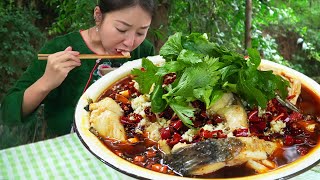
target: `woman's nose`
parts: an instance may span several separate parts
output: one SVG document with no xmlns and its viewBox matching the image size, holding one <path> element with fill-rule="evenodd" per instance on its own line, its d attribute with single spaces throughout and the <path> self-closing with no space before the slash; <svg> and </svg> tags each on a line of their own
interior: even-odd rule
<svg viewBox="0 0 320 180">
<path fill-rule="evenodd" d="M 133 34 L 128 34 L 128 36 L 124 39 L 123 43 L 126 47 L 130 47 L 130 48 L 134 45 L 135 37 Z"/>
</svg>

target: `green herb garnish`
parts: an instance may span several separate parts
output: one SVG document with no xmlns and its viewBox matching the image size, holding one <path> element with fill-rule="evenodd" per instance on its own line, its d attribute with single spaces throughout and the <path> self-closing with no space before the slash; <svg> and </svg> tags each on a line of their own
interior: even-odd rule
<svg viewBox="0 0 320 180">
<path fill-rule="evenodd" d="M 185 37 L 179 32 L 168 38 L 168 40 L 160 50 L 160 55 L 166 60 L 166 64 L 160 68 L 154 65 L 147 59 L 142 59 L 142 64 L 143 70 L 135 69 L 131 73 L 135 75 L 142 93 L 149 93 L 151 87 L 154 83 L 154 89 L 151 95 L 151 108 L 153 112 L 161 112 L 168 106 L 170 106 L 187 127 L 192 127 L 195 109 L 190 104 L 192 101 L 199 100 L 205 103 L 208 108 L 222 96 L 223 92 L 232 92 L 240 96 L 240 98 L 247 102 L 250 107 L 255 107 L 266 108 L 268 101 L 274 98 L 278 94 L 284 99 L 287 94 L 287 90 L 288 82 L 279 76 L 272 74 L 272 71 L 260 71 L 257 69 L 261 62 L 260 53 L 254 49 L 248 49 L 248 53 L 249 59 L 245 60 L 243 56 L 235 52 L 230 51 L 212 42 L 208 41 L 206 34 L 193 33 Z M 176 73 L 176 81 L 167 86 L 162 86 L 163 82 L 163 76 L 169 73 Z"/>
</svg>

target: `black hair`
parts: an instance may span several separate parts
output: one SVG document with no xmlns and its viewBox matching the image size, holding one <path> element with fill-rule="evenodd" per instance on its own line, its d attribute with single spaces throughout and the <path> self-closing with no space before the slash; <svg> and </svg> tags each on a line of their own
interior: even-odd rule
<svg viewBox="0 0 320 180">
<path fill-rule="evenodd" d="M 106 13 L 110 12 L 127 8 L 132 7 L 138 5 L 144 10 L 149 13 L 151 17 L 153 16 L 154 12 L 155 5 L 154 0 L 99 0 L 98 6 L 103 14 Z"/>
</svg>

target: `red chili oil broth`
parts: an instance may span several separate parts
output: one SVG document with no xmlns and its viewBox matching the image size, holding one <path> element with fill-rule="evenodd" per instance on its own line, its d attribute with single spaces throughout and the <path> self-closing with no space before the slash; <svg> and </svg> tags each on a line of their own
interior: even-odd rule
<svg viewBox="0 0 320 180">
<path fill-rule="evenodd" d="M 302 85 L 302 89 L 297 103 L 297 107 L 302 110 L 304 114 L 310 114 L 320 117 L 320 97 L 315 94 L 315 92 L 314 92 L 306 87 L 307 86 Z"/>
<path fill-rule="evenodd" d="M 105 97 L 109 97 L 110 95 L 110 94 L 114 93 L 114 87 L 120 86 L 124 84 L 128 84 L 131 80 L 132 82 L 133 76 L 131 75 L 129 75 L 125 77 L 118 81 L 113 84 L 102 93 L 99 97 L 97 101 L 99 101 L 105 98 Z"/>
<path fill-rule="evenodd" d="M 147 152 L 141 153 L 141 152 L 152 146 L 156 145 L 158 143 L 149 143 L 152 142 L 148 139 L 146 139 L 136 147 L 119 144 L 112 142 L 114 140 L 107 139 L 103 142 L 108 148 L 116 154 L 129 161 L 137 165 L 144 166 L 133 162 L 133 156 L 138 155 L 144 154 Z M 319 124 L 320 110 L 320 97 L 306 87 L 302 86 L 300 97 L 298 99 L 297 106 L 303 113 L 317 116 L 317 121 Z M 245 164 L 235 166 L 225 167 L 215 172 L 209 174 L 198 176 L 194 176 L 192 177 L 209 178 L 221 178 L 242 177 L 257 174 L 251 169 L 246 167 Z M 278 167 L 285 165 L 299 158 L 301 156 L 297 152 L 297 145 L 287 147 L 279 148 L 274 152 L 273 157 L 269 157 L 269 159 L 275 162 Z M 112 94 L 117 93 L 122 90 L 117 90 L 118 87 L 122 87 L 132 81 L 133 77 L 130 75 L 125 77 L 112 85 L 98 98 L 98 101 L 106 97 L 111 97 L 112 99 Z M 319 135 L 316 130 L 312 136 L 311 136 L 316 143 L 319 144 Z M 308 152 L 313 148 L 308 145 L 307 150 Z M 130 147 L 130 152 L 128 153 L 124 152 Z M 171 170 L 167 174 L 173 174 Z M 145 168 L 151 169 L 150 166 Z M 146 147 L 141 147 L 146 144 Z M 158 155 L 161 153 L 157 151 Z M 126 158 L 123 156 L 127 154 Z M 303 146 L 303 144 L 298 144 Z"/>
</svg>

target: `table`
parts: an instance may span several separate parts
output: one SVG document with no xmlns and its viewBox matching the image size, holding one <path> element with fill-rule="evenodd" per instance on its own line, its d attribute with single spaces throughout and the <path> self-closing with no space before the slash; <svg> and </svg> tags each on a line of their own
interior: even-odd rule
<svg viewBox="0 0 320 180">
<path fill-rule="evenodd" d="M 80 141 L 75 133 L 48 140 L 12 148 L 6 149 L 0 151 L 0 180 L 5 179 L 28 179 L 32 180 L 41 179 L 41 180 L 48 179 L 114 179 L 123 179 L 128 180 L 133 179 L 107 166 L 96 158 L 88 151 L 85 148 Z"/>
<path fill-rule="evenodd" d="M 75 133 L 67 135 L 48 140 L 6 149 L 0 151 L 0 179 L 30 179 L 34 180 L 39 179 L 110 179 L 115 180 L 117 179 L 132 180 L 134 179 L 111 168 L 100 161 L 87 151 L 80 141 Z M 292 179 L 299 180 L 320 179 L 320 164 L 310 170 Z"/>
</svg>

